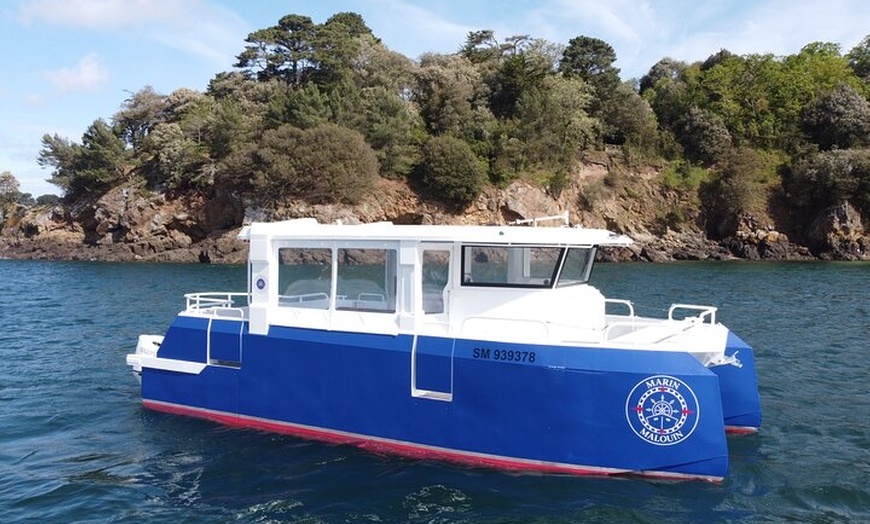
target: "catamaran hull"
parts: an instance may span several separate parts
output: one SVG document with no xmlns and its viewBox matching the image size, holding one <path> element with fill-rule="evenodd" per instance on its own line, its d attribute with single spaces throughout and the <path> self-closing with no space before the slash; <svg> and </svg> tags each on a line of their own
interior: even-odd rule
<svg viewBox="0 0 870 524">
<path fill-rule="evenodd" d="M 720 384 L 731 372 L 706 368 L 687 353 L 499 343 L 478 340 L 351 333 L 271 326 L 267 335 L 250 335 L 247 322 L 181 316 L 171 325 L 156 355 L 142 364 L 142 398 L 147 408 L 209 419 L 226 424 L 273 431 L 417 457 L 430 457 L 516 470 L 605 475 L 632 473 L 669 478 L 696 478 L 719 481 L 728 473 L 728 458 L 723 407 L 724 394 Z M 731 421 L 744 423 L 737 415 Z"/>
<path fill-rule="evenodd" d="M 716 366 L 710 369 L 720 378 L 720 385 L 726 429 L 727 433 L 753 433 L 758 431 L 762 421 L 762 411 L 759 397 L 755 362 L 753 349 L 735 334 L 729 331 L 725 352 L 725 357 L 733 363 L 720 366 Z"/>
</svg>

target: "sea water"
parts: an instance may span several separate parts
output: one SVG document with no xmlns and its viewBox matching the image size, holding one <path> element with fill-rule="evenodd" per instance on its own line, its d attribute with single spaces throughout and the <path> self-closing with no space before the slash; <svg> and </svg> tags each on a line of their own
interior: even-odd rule
<svg viewBox="0 0 870 524">
<path fill-rule="evenodd" d="M 208 522 L 537 522 L 674 522 L 870 522 L 870 263 L 772 263 L 598 264 L 591 279 L 608 297 L 634 300 L 639 315 L 663 316 L 671 302 L 719 306 L 718 318 L 755 348 L 764 420 L 760 434 L 729 437 L 731 473 L 722 484 L 517 474 L 372 454 L 352 447 L 331 445 L 147 411 L 141 407 L 138 383 L 124 362 L 140 333 L 162 334 L 184 303 L 183 292 L 243 291 L 247 280 L 243 266 L 124 264 L 0 260 L 0 514 L 3 522 L 142 522 L 155 523 Z"/>
</svg>

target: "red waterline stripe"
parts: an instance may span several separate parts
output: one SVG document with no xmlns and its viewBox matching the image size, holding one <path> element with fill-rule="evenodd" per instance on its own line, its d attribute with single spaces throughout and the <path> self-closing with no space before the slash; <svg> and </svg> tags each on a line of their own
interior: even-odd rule
<svg viewBox="0 0 870 524">
<path fill-rule="evenodd" d="M 749 434 L 753 434 L 759 432 L 759 428 L 755 427 L 745 426 L 726 426 L 725 430 L 727 434 L 735 434 L 740 435 Z"/>
<path fill-rule="evenodd" d="M 683 474 L 666 472 L 649 472 L 578 466 L 505 458 L 489 455 L 458 451 L 373 437 L 311 427 L 259 418 L 236 415 L 210 410 L 151 400 L 143 400 L 143 405 L 147 408 L 157 411 L 178 415 L 184 415 L 209 420 L 233 427 L 250 428 L 336 444 L 351 445 L 378 454 L 393 454 L 415 459 L 441 460 L 474 466 L 484 466 L 507 470 L 542 473 L 599 476 L 636 475 L 648 478 L 668 480 L 702 480 L 717 483 L 722 481 L 722 477 Z"/>
</svg>

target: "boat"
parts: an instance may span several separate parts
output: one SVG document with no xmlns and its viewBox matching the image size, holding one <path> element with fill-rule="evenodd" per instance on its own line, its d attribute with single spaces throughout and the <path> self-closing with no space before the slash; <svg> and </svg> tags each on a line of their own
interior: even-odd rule
<svg viewBox="0 0 870 524">
<path fill-rule="evenodd" d="M 186 304 L 163 335 L 140 335 L 136 350 L 125 359 L 141 382 L 142 403 L 149 409 L 389 453 L 511 470 L 558 474 L 628 475 L 721 482 L 729 469 L 728 433 L 756 432 L 762 421 L 753 349 L 716 319 L 715 306 L 676 303 L 660 319 L 636 315 L 633 301 L 607 298 L 589 282 L 598 248 L 630 245 L 631 238 L 600 229 L 565 227 L 362 224 L 325 224 L 306 218 L 244 226 L 239 236 L 249 242 L 246 291 L 185 294 Z"/>
</svg>

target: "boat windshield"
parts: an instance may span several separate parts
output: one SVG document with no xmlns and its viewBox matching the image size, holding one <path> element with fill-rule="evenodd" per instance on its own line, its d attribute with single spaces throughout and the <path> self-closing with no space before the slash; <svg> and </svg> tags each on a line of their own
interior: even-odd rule
<svg viewBox="0 0 870 524">
<path fill-rule="evenodd" d="M 561 271 L 558 278 L 557 287 L 561 287 L 580 284 L 588 282 L 593 264 L 595 253 L 595 248 L 577 247 L 573 247 L 568 249 Z"/>
</svg>

